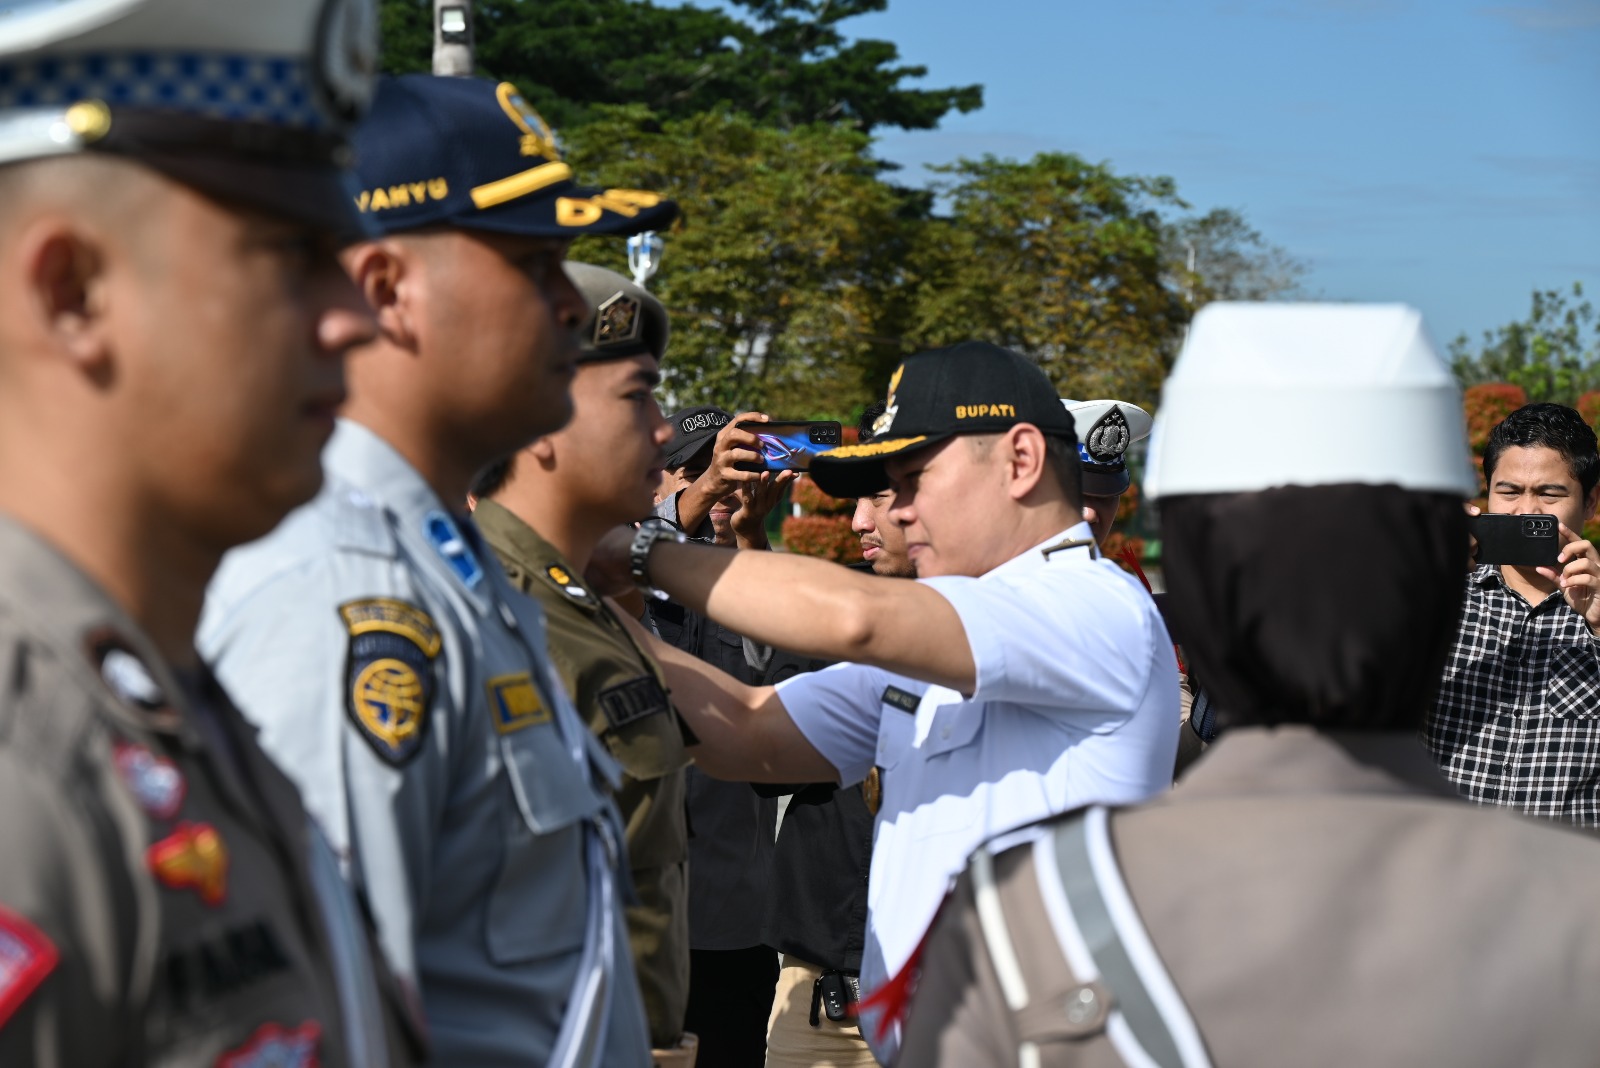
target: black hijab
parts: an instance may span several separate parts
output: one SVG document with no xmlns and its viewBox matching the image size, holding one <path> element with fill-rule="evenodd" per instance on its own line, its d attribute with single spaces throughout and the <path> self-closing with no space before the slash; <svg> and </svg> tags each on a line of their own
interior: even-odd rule
<svg viewBox="0 0 1600 1068">
<path fill-rule="evenodd" d="M 1469 541 L 1460 498 L 1386 486 L 1350 484 L 1279 488 L 1246 494 L 1176 496 L 1160 501 L 1167 613 L 1195 673 L 1219 706 L 1218 727 L 1303 723 L 1330 730 L 1401 731 L 1415 729 L 1433 698 L 1461 610 Z"/>
</svg>

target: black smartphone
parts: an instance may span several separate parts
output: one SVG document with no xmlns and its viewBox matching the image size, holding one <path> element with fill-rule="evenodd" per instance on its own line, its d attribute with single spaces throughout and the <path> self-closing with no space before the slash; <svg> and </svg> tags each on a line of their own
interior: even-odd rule
<svg viewBox="0 0 1600 1068">
<path fill-rule="evenodd" d="M 757 435 L 762 459 L 760 463 L 741 462 L 735 466 L 742 470 L 769 471 L 805 471 L 809 469 L 811 458 L 817 453 L 838 447 L 841 443 L 841 424 L 836 421 L 772 421 L 767 423 L 752 422 L 740 423 L 739 427 Z"/>
<path fill-rule="evenodd" d="M 1468 517 L 1469 531 L 1477 541 L 1476 563 L 1556 568 L 1560 549 L 1559 520 L 1555 516 L 1536 514 L 1485 514 Z"/>
</svg>

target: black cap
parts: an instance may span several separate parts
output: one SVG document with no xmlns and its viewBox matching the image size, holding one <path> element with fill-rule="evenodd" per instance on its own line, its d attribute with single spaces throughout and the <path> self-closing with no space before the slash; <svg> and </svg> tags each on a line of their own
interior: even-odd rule
<svg viewBox="0 0 1600 1068">
<path fill-rule="evenodd" d="M 568 275 L 585 300 L 588 310 L 586 319 L 580 330 L 580 364 L 649 354 L 659 362 L 664 359 L 669 333 L 668 317 L 661 302 L 641 286 L 612 270 L 576 261 L 567 261 L 565 267 Z"/>
<path fill-rule="evenodd" d="M 985 342 L 971 341 L 910 356 L 897 368 L 889 383 L 886 412 L 874 423 L 872 442 L 829 450 L 814 457 L 809 472 L 821 490 L 835 497 L 860 497 L 880 492 L 889 486 L 884 461 L 959 435 L 1001 433 L 1020 423 L 1032 424 L 1046 435 L 1076 441 L 1073 421 L 1060 402 L 1056 389 L 1041 369 L 1015 351 Z"/>
<path fill-rule="evenodd" d="M 713 406 L 698 406 L 681 410 L 668 417 L 674 428 L 674 435 L 668 446 L 664 466 L 669 470 L 684 466 L 703 448 L 710 444 L 721 429 L 731 421 L 732 415 L 723 409 Z"/>
<path fill-rule="evenodd" d="M 639 190 L 584 188 L 575 184 L 570 167 L 561 160 L 553 131 L 510 83 L 474 78 L 416 74 L 380 79 L 367 119 L 355 130 L 357 206 L 384 233 L 441 225 L 536 237 L 573 238 L 587 234 L 629 234 L 665 228 L 677 215 L 677 205 L 657 194 Z"/>
</svg>

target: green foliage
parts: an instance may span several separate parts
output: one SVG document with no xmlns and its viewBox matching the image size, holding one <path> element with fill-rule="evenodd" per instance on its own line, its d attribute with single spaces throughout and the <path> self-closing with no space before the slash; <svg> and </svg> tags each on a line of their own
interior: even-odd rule
<svg viewBox="0 0 1600 1068">
<path fill-rule="evenodd" d="M 672 341 L 664 373 L 672 403 L 715 403 L 732 410 L 756 408 L 783 418 L 847 417 L 882 388 L 866 372 L 884 361 L 874 357 L 876 316 L 890 270 L 880 252 L 897 239 L 900 201 L 894 190 L 878 179 L 867 136 L 844 127 L 822 124 L 783 129 L 760 126 L 748 117 L 723 111 L 660 123 L 643 108 L 597 109 L 595 121 L 576 129 L 569 138 L 569 160 L 579 174 L 607 185 L 660 190 L 678 199 L 685 217 L 670 236 L 663 267 L 651 284 L 672 314 Z M 624 270 L 623 244 L 614 240 L 582 240 L 572 256 Z"/>
<path fill-rule="evenodd" d="M 1581 283 L 1574 283 L 1568 293 L 1555 289 L 1533 291 L 1531 311 L 1527 319 L 1506 324 L 1484 333 L 1476 348 L 1463 333 L 1449 345 L 1453 370 L 1464 387 L 1483 383 L 1506 382 L 1523 388 L 1530 402 L 1551 401 L 1574 406 L 1581 394 L 1600 388 L 1600 320 L 1591 302 L 1585 299 Z"/>
<path fill-rule="evenodd" d="M 1165 254 L 1172 277 L 1178 281 L 1195 307 L 1213 300 L 1235 300 L 1258 301 L 1297 296 L 1307 265 L 1268 241 L 1236 209 L 1218 208 L 1203 215 L 1180 218 L 1167 227 Z"/>
<path fill-rule="evenodd" d="M 1181 295 L 1166 283 L 1165 232 L 1160 211 L 1184 207 L 1170 178 L 1119 176 L 1107 164 L 1092 164 L 1072 154 L 1044 153 L 1025 163 L 986 157 L 933 169 L 950 177 L 937 185 L 952 207 L 949 219 L 933 220 L 920 229 L 905 267 L 908 295 L 903 334 L 910 349 L 921 349 L 981 337 L 1035 356 L 1065 393 L 1079 397 L 1114 396 L 1152 405 L 1191 310 Z"/>
<path fill-rule="evenodd" d="M 982 106 L 981 86 L 935 89 L 908 88 L 904 82 L 926 75 L 926 67 L 901 65 L 895 45 L 879 40 L 848 41 L 839 24 L 854 16 L 884 9 L 888 0 L 736 0 L 749 16 L 690 5 L 668 7 L 635 0 L 474 0 L 475 57 L 480 71 L 515 82 L 530 102 L 563 133 L 594 118 L 596 106 L 638 104 L 669 120 L 717 110 L 740 110 L 763 124 L 788 128 L 826 121 L 869 131 L 879 126 L 931 129 L 952 109 L 968 112 Z M 432 50 L 432 0 L 382 0 L 383 70 L 392 74 L 429 70 Z"/>
</svg>

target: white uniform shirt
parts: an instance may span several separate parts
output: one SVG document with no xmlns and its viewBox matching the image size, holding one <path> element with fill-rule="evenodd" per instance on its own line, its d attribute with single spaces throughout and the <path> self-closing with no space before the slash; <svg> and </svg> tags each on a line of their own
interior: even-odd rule
<svg viewBox="0 0 1600 1068">
<path fill-rule="evenodd" d="M 1177 668 L 1171 641 L 1153 601 L 1135 579 L 1084 546 L 1044 553 L 1064 540 L 1092 538 L 1088 524 L 1080 524 L 977 578 L 951 576 L 921 580 L 953 604 L 965 629 L 977 670 L 972 697 L 875 668 L 846 663 L 779 684 L 780 699 L 801 732 L 837 770 L 844 785 L 861 781 L 875 763 L 883 769 L 882 805 L 877 816 L 869 882 L 868 927 L 861 977 L 865 994 L 899 972 L 919 944 L 948 888 L 975 847 L 998 834 L 1087 803 L 1133 804 L 1163 790 L 1171 784 L 1180 722 Z"/>
</svg>

